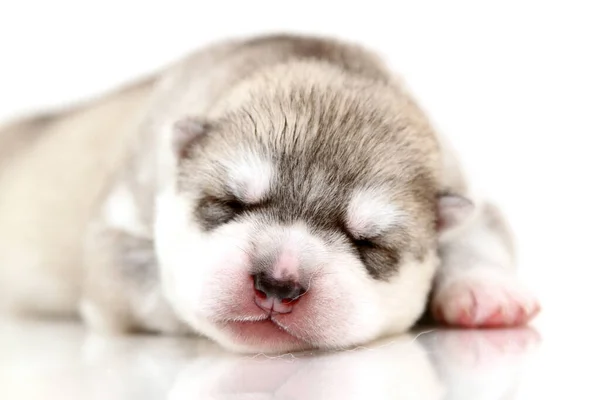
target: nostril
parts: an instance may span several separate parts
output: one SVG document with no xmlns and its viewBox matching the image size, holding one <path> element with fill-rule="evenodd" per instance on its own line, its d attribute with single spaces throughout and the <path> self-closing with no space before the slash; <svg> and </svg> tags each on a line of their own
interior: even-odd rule
<svg viewBox="0 0 600 400">
<path fill-rule="evenodd" d="M 260 273 L 253 276 L 255 292 L 257 296 L 264 299 L 270 297 L 278 299 L 283 303 L 289 305 L 295 303 L 298 299 L 305 291 L 298 283 L 292 280 L 281 280 L 275 279 L 264 273 Z"/>
<path fill-rule="evenodd" d="M 292 293 L 296 296 L 292 297 L 288 297 L 281 299 L 282 304 L 288 305 L 292 305 L 298 302 L 303 295 L 304 295 L 306 291 L 303 288 L 299 287 Z"/>
</svg>

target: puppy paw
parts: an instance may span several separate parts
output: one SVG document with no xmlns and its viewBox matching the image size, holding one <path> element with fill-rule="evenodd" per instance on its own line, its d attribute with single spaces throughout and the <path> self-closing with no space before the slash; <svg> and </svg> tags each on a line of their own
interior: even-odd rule
<svg viewBox="0 0 600 400">
<path fill-rule="evenodd" d="M 481 328 L 512 327 L 525 325 L 535 317 L 540 310 L 539 302 L 533 294 L 519 283 L 515 277 L 502 273 L 495 273 L 491 274 L 474 274 L 455 277 L 448 281 L 441 284 L 435 290 L 432 303 L 432 312 L 435 319 L 439 322 L 447 325 L 465 328 Z"/>
</svg>

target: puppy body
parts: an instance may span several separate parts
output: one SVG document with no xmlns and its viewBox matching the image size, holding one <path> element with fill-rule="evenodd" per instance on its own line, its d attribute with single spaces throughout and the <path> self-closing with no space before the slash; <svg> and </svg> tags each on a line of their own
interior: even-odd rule
<svg viewBox="0 0 600 400">
<path fill-rule="evenodd" d="M 198 52 L 145 81 L 76 109 L 7 127 L 0 135 L 0 282 L 4 305 L 15 311 L 82 316 L 93 329 L 112 332 L 143 330 L 171 333 L 197 332 L 208 336 L 230 349 L 246 351 L 285 351 L 309 347 L 332 348 L 347 347 L 410 328 L 422 314 L 431 293 L 432 309 L 438 320 L 462 326 L 515 325 L 526 321 L 536 312 L 536 300 L 514 280 L 510 234 L 497 208 L 472 198 L 454 155 L 395 77 L 375 55 L 359 47 L 322 38 L 279 36 L 221 43 Z M 301 287 L 302 298 L 292 306 L 264 290 L 264 276 Z"/>
</svg>

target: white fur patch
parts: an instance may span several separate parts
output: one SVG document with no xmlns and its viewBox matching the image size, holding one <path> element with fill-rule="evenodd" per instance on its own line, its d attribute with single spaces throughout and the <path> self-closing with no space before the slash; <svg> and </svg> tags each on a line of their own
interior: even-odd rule
<svg viewBox="0 0 600 400">
<path fill-rule="evenodd" d="M 157 198 L 155 232 L 156 252 L 161 267 L 162 281 L 166 296 L 178 312 L 193 326 L 198 327 L 198 323 L 195 319 L 203 309 L 216 310 L 220 305 L 212 303 L 213 297 L 210 292 L 214 286 L 211 282 L 220 281 L 235 281 L 236 272 L 245 269 L 248 263 L 245 250 L 247 233 L 242 227 L 234 226 L 209 235 L 201 231 L 189 217 L 190 201 L 179 195 L 172 188 Z"/>
<path fill-rule="evenodd" d="M 270 187 L 272 179 L 273 170 L 271 164 L 253 153 L 246 153 L 238 159 L 233 158 L 224 165 L 228 171 L 229 185 L 234 194 L 244 201 L 250 203 L 254 203 L 263 199 Z"/>
<path fill-rule="evenodd" d="M 406 214 L 393 205 L 383 192 L 372 189 L 363 189 L 355 192 L 348 207 L 347 220 L 346 222 L 349 230 L 356 238 L 366 238 L 376 236 L 384 232 L 393 226 L 398 225 L 406 221 Z"/>
</svg>

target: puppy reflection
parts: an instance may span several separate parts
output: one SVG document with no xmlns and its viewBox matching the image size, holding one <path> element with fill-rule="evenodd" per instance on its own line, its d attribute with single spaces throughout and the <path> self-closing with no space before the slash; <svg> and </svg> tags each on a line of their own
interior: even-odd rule
<svg viewBox="0 0 600 400">
<path fill-rule="evenodd" d="M 77 326 L 49 326 L 25 325 L 14 329 L 0 324 L 0 359 L 7 368 L 0 368 L 0 398 L 37 399 L 137 399 L 202 400 L 223 399 L 240 400 L 283 399 L 287 400 L 388 399 L 451 400 L 512 399 L 516 397 L 521 369 L 540 341 L 536 332 L 530 329 L 479 331 L 435 330 L 383 340 L 365 347 L 338 353 L 308 353 L 275 357 L 260 356 L 246 357 L 226 352 L 214 342 L 193 339 L 185 340 L 166 337 L 121 337 L 87 336 Z"/>
<path fill-rule="evenodd" d="M 445 386 L 445 400 L 472 400 L 491 399 L 504 400 L 515 399 L 519 388 L 520 378 L 524 365 L 524 361 L 533 355 L 541 341 L 540 335 L 532 328 L 507 330 L 489 330 L 478 332 L 456 331 L 444 331 L 434 336 L 423 336 L 419 338 L 422 345 L 426 347 L 440 378 Z"/>
<path fill-rule="evenodd" d="M 415 397 L 426 400 L 442 398 L 443 388 L 424 348 L 411 337 L 407 336 L 390 341 L 375 343 L 368 347 L 339 353 L 304 354 L 295 356 L 287 355 L 274 358 L 262 356 L 224 360 L 209 365 L 205 360 L 200 360 L 182 372 L 169 396 L 169 400 L 204 399 L 385 399 L 396 393 L 402 397 Z"/>
<path fill-rule="evenodd" d="M 427 400 L 432 399 L 466 400 L 488 398 L 509 399 L 514 397 L 518 388 L 518 374 L 524 359 L 539 341 L 539 336 L 531 329 L 480 331 L 435 331 L 421 332 L 417 337 L 405 336 L 378 342 L 366 347 L 340 353 L 321 354 L 286 355 L 274 358 L 265 356 L 212 360 L 200 359 L 181 372 L 168 398 L 172 400 L 203 399 L 341 399 L 385 399 L 394 398 Z"/>
</svg>

